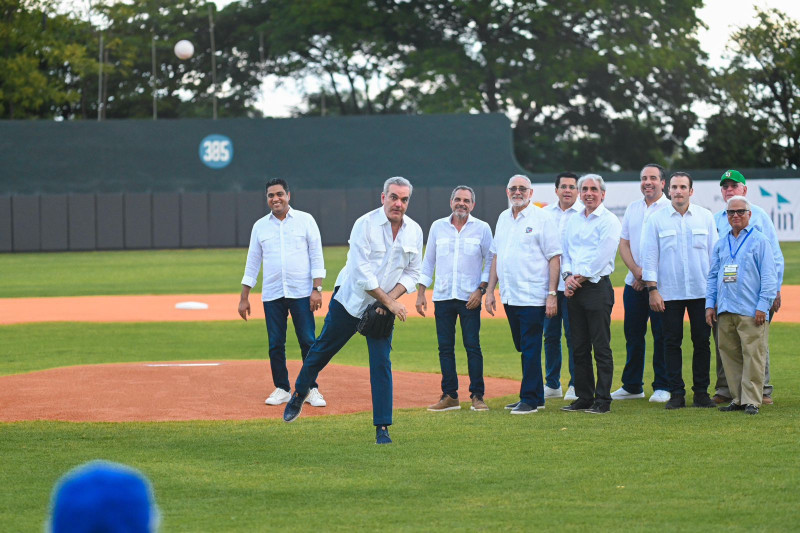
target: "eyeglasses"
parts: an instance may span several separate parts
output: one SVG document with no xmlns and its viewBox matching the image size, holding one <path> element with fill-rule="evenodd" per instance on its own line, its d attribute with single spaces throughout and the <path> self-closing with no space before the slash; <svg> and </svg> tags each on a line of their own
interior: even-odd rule
<svg viewBox="0 0 800 533">
<path fill-rule="evenodd" d="M 524 193 L 528 190 L 529 190 L 527 187 L 523 186 L 512 186 L 507 189 L 513 193 L 520 192 L 520 193 Z"/>
<path fill-rule="evenodd" d="M 731 217 L 735 215 L 742 216 L 743 216 L 750 211 L 746 209 L 737 209 L 735 210 L 726 210 L 727 216 Z"/>
</svg>

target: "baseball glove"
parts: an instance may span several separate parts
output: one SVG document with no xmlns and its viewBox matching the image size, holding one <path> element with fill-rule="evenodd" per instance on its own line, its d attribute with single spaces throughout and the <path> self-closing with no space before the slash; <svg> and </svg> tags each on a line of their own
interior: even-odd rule
<svg viewBox="0 0 800 533">
<path fill-rule="evenodd" d="M 388 310 L 389 309 L 376 301 L 367 308 L 361 318 L 357 326 L 357 331 L 366 337 L 379 338 L 388 338 L 392 333 L 395 315 Z M 380 315 L 376 310 L 381 308 L 386 312 Z"/>
</svg>

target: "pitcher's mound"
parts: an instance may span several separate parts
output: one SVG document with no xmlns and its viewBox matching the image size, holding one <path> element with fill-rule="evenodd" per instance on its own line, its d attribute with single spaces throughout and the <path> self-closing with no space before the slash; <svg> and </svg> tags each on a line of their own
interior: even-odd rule
<svg viewBox="0 0 800 533">
<path fill-rule="evenodd" d="M 266 406 L 263 401 L 274 390 L 267 361 L 241 361 L 111 364 L 67 367 L 25 374 L 0 377 L 0 421 L 47 420 L 91 422 L 218 420 L 235 420 L 282 417 L 284 406 Z M 322 408 L 304 406 L 302 417 L 371 411 L 369 369 L 331 364 L 325 368 L 317 382 L 329 406 Z M 436 402 L 440 394 L 441 375 L 394 371 L 394 408 L 424 407 Z M 485 378 L 487 398 L 519 394 L 519 382 L 507 379 Z M 469 378 L 458 376 L 461 401 L 468 401 Z M 292 383 L 301 366 L 299 361 L 287 361 Z"/>
</svg>

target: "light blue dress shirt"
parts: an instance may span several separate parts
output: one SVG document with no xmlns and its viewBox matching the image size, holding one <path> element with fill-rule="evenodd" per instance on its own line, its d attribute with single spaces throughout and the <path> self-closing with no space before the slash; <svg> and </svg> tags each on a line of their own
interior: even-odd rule
<svg viewBox="0 0 800 533">
<path fill-rule="evenodd" d="M 777 292 L 777 278 L 772 249 L 768 239 L 762 232 L 748 226 L 742 230 L 736 239 L 729 230 L 718 240 L 714 248 L 707 286 L 706 308 L 717 308 L 717 314 L 728 312 L 745 316 L 755 317 L 756 311 L 761 311 L 769 315 L 769 310 Z M 725 265 L 738 265 L 736 282 L 724 283 L 723 274 Z"/>
<path fill-rule="evenodd" d="M 751 203 L 751 217 L 748 228 L 754 228 L 762 232 L 767 238 L 771 246 L 774 263 L 776 267 L 777 277 L 777 290 L 781 290 L 784 272 L 784 258 L 779 243 L 776 230 L 773 222 L 765 210 Z M 720 238 L 731 229 L 725 209 L 715 214 L 714 218 L 718 231 Z"/>
</svg>

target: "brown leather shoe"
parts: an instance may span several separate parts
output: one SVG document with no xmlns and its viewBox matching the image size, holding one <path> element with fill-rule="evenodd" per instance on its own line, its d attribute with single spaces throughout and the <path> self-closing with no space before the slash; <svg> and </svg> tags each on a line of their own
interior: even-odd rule
<svg viewBox="0 0 800 533">
<path fill-rule="evenodd" d="M 762 399 L 762 405 L 771 405 L 774 403 L 772 398 L 770 397 L 764 396 Z"/>
<path fill-rule="evenodd" d="M 472 404 L 470 409 L 474 411 L 488 411 L 489 409 L 488 405 L 484 401 L 482 397 L 477 395 L 472 397 Z"/>
<path fill-rule="evenodd" d="M 453 398 L 447 394 L 442 394 L 441 399 L 436 404 L 432 405 L 427 408 L 428 411 L 436 412 L 440 412 L 454 410 L 460 410 L 461 408 L 460 404 L 457 398 Z"/>
<path fill-rule="evenodd" d="M 719 405 L 719 404 L 730 403 L 732 400 L 732 398 L 723 396 L 719 394 L 715 394 L 712 399 L 715 403 Z"/>
</svg>

